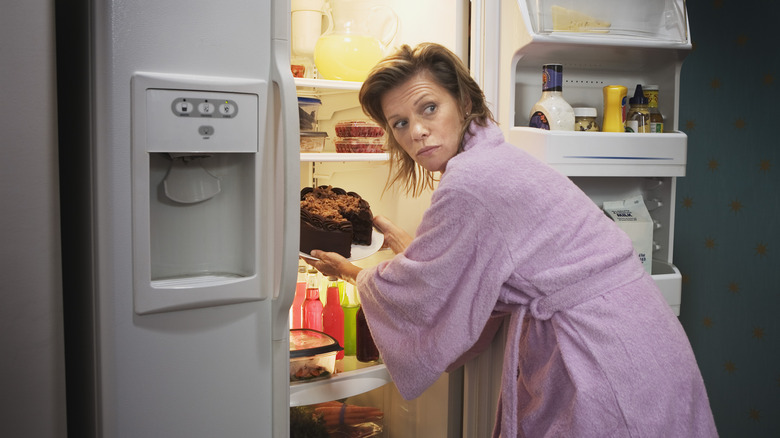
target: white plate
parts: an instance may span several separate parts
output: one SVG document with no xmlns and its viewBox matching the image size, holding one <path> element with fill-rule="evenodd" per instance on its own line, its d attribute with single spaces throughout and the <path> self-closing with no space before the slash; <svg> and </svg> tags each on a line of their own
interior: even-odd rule
<svg viewBox="0 0 780 438">
<path fill-rule="evenodd" d="M 381 248 L 384 241 L 384 235 L 376 229 L 372 229 L 372 243 L 369 245 L 357 245 L 355 244 L 351 245 L 351 257 L 347 259 L 349 262 L 362 259 L 370 256 L 377 252 Z M 299 255 L 303 257 L 315 260 L 320 260 L 306 253 L 299 251 Z"/>
</svg>

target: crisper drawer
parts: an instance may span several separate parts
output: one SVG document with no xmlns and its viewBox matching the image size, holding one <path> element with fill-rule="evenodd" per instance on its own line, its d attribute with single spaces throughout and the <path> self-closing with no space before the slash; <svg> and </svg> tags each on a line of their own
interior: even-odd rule
<svg viewBox="0 0 780 438">
<path fill-rule="evenodd" d="M 681 132 L 658 133 L 648 134 L 601 132 L 553 131 L 524 127 L 511 127 L 507 138 L 509 142 L 525 150 L 568 176 L 636 176 L 659 177 L 684 177 L 687 155 L 687 135 Z"/>
<path fill-rule="evenodd" d="M 340 372 L 327 379 L 309 382 L 290 383 L 290 406 L 295 407 L 341 399 L 364 393 L 382 386 L 392 381 L 385 365 L 379 362 L 367 364 L 358 362 L 354 356 L 346 356 L 341 360 L 337 361 L 336 368 Z"/>
</svg>

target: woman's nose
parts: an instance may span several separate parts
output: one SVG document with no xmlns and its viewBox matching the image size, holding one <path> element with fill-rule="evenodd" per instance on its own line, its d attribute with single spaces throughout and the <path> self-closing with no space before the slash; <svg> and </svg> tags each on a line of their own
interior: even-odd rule
<svg viewBox="0 0 780 438">
<path fill-rule="evenodd" d="M 429 131 L 424 123 L 416 120 L 413 124 L 413 136 L 415 140 L 421 140 L 425 138 L 429 135 Z"/>
</svg>

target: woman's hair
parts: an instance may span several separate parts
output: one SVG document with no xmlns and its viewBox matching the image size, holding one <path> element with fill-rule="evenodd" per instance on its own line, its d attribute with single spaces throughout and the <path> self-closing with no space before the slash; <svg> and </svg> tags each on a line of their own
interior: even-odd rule
<svg viewBox="0 0 780 438">
<path fill-rule="evenodd" d="M 459 153 L 462 149 L 463 138 L 473 120 L 480 126 L 487 126 L 488 120 L 495 122 L 492 113 L 487 107 L 483 92 L 472 78 L 466 65 L 452 52 L 443 46 L 433 43 L 422 43 L 413 49 L 404 44 L 396 53 L 385 58 L 374 67 L 363 84 L 359 93 L 359 99 L 364 112 L 384 128 L 388 135 L 387 144 L 390 155 L 390 173 L 385 189 L 399 182 L 411 196 L 418 196 L 426 189 L 433 189 L 434 174 L 420 166 L 402 149 L 394 137 L 382 109 L 382 98 L 390 91 L 403 84 L 420 73 L 427 72 L 438 85 L 448 90 L 463 109 L 470 103 L 470 112 L 465 116 L 460 135 Z"/>
</svg>

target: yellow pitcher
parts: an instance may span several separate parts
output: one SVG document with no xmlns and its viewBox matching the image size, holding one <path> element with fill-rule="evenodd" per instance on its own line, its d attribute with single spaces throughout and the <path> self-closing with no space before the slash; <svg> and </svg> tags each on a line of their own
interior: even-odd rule
<svg viewBox="0 0 780 438">
<path fill-rule="evenodd" d="M 325 79 L 349 81 L 363 81 L 375 64 L 385 56 L 387 48 L 396 35 L 399 27 L 398 17 L 391 8 L 363 0 L 329 0 L 326 10 L 331 14 L 333 26 L 321 35 L 317 41 L 314 52 L 314 61 L 320 77 Z"/>
</svg>

